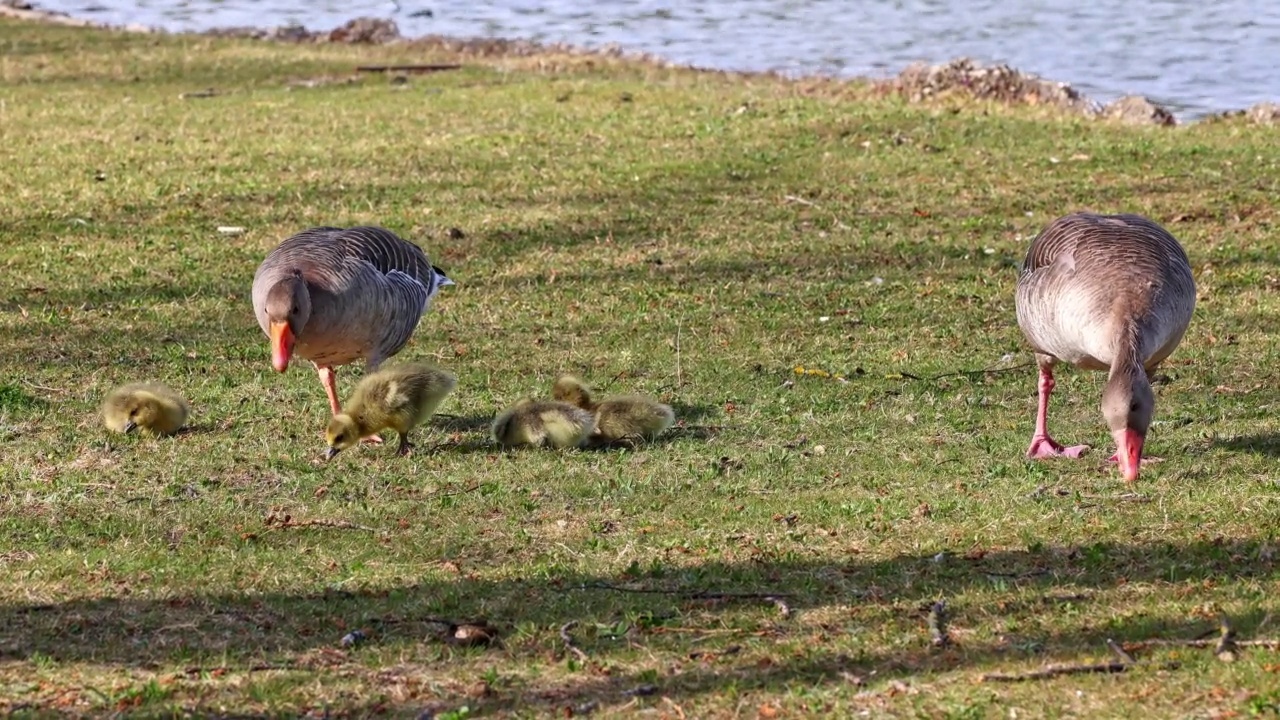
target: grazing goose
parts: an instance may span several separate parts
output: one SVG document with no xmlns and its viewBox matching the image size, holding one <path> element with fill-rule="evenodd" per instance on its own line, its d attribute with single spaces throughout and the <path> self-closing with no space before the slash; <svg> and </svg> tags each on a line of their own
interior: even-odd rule
<svg viewBox="0 0 1280 720">
<path fill-rule="evenodd" d="M 1049 397 L 1055 385 L 1052 369 L 1056 362 L 1065 362 L 1081 368 L 1110 371 L 1100 407 L 1118 447 L 1115 457 L 1127 482 L 1137 480 L 1145 437 L 1154 411 L 1154 395 L 1147 375 L 1178 346 L 1189 324 L 1196 300 L 1194 280 L 1186 252 L 1172 235 L 1150 219 L 1130 214 L 1106 215 L 1076 212 L 1053 221 L 1032 241 L 1017 282 L 1016 311 L 1019 326 L 1035 352 L 1039 370 L 1039 399 L 1035 431 L 1027 455 L 1032 458 L 1058 456 L 1079 457 L 1088 446 L 1065 447 L 1051 438 L 1046 425 Z"/>
<path fill-rule="evenodd" d="M 364 358 L 368 372 L 403 349 L 439 288 L 454 284 L 438 267 L 433 266 L 420 248 L 384 228 L 363 226 L 350 228 L 314 227 L 286 239 L 264 259 L 256 272 L 252 288 L 253 307 L 261 329 L 270 337 L 273 368 L 284 373 L 294 353 L 315 364 L 335 416 L 341 413 L 333 368 Z"/>
</svg>

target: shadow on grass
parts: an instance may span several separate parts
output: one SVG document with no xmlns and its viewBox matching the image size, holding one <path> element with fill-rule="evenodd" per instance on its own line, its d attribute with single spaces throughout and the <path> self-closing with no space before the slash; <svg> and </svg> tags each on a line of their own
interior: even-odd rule
<svg viewBox="0 0 1280 720">
<path fill-rule="evenodd" d="M 649 682 L 661 682 L 660 694 L 676 699 L 733 687 L 778 689 L 789 685 L 839 682 L 850 673 L 880 681 L 898 676 L 1018 660 L 1036 664 L 1069 657 L 1108 659 L 1105 640 L 1128 641 L 1157 637 L 1188 639 L 1213 629 L 1212 621 L 1088 611 L 1093 592 L 1135 583 L 1167 584 L 1217 578 L 1272 580 L 1280 573 L 1258 543 L 1245 541 L 1113 544 L 993 552 L 976 559 L 902 556 L 883 561 L 709 563 L 689 568 L 636 570 L 614 576 L 567 575 L 542 579 L 482 580 L 435 580 L 381 591 L 81 599 L 51 604 L 10 604 L 0 607 L 0 661 L 91 662 L 133 667 L 190 666 L 200 662 L 249 666 L 267 659 L 289 663 L 306 651 L 335 647 L 344 627 L 373 628 L 374 642 L 417 642 L 432 635 L 433 618 L 486 619 L 502 629 L 533 625 L 562 651 L 553 629 L 577 620 L 585 638 L 580 644 L 593 661 L 605 662 L 620 648 L 639 645 L 695 660 L 692 650 L 707 650 L 665 630 L 670 621 L 718 623 L 717 612 L 758 608 L 768 636 L 781 640 L 791 634 L 794 621 L 774 615 L 767 595 L 781 596 L 792 611 L 855 606 L 859 613 L 839 612 L 824 624 L 803 626 L 804 638 L 817 631 L 838 638 L 855 637 L 862 618 L 896 619 L 921 627 L 919 648 L 886 652 L 856 648 L 857 658 L 811 648 L 794 658 L 735 663 L 727 651 L 709 667 L 706 662 L 659 679 L 617 674 L 604 678 L 584 672 L 582 682 L 532 691 L 500 693 L 480 703 L 482 711 L 518 706 L 624 702 L 624 691 Z M 1079 618 L 1076 628 L 1032 635 L 1020 646 L 1005 639 L 968 643 L 941 652 L 929 648 L 922 609 L 938 597 L 950 597 L 952 623 L 973 629 L 999 617 L 1049 613 L 1062 602 L 1077 608 L 1061 618 Z M 998 608 L 966 604 L 962 594 L 969 589 L 1022 590 Z M 543 659 L 549 649 L 526 632 L 503 653 Z M 585 634 L 589 627 L 613 627 L 625 621 L 632 629 L 624 641 Z M 1237 630 L 1246 638 L 1261 622 L 1261 610 L 1234 617 Z"/>
<path fill-rule="evenodd" d="M 487 432 L 497 411 L 493 414 L 475 414 L 462 416 L 443 413 L 438 414 L 433 417 L 429 424 L 434 427 L 444 430 L 461 431 L 478 431 Z"/>
<path fill-rule="evenodd" d="M 1239 452 L 1245 452 L 1275 457 L 1280 456 L 1280 433 L 1268 432 L 1251 435 L 1239 436 L 1215 443 L 1217 446 Z"/>
</svg>

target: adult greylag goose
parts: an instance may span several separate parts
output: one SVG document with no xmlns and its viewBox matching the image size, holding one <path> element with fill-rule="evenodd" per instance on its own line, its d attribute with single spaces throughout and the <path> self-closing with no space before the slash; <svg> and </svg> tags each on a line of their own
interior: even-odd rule
<svg viewBox="0 0 1280 720">
<path fill-rule="evenodd" d="M 1032 458 L 1058 456 L 1079 457 L 1089 446 L 1064 447 L 1050 436 L 1046 424 L 1049 398 L 1054 388 L 1053 366 L 1059 362 L 1110 373 L 1102 395 L 1101 409 L 1118 448 L 1112 460 L 1118 462 L 1126 482 L 1134 482 L 1138 476 L 1144 443 L 1154 410 L 1154 397 L 1148 374 L 1178 346 L 1192 318 L 1196 297 L 1193 275 L 1185 250 L 1169 232 L 1148 218 L 1131 214 L 1106 215 L 1076 212 L 1054 220 L 1033 239 L 1017 280 L 1016 309 L 1018 324 L 1035 353 L 1039 371 L 1039 393 L 1036 426 L 1027 455 Z"/>
<path fill-rule="evenodd" d="M 364 359 L 370 373 L 405 346 L 439 288 L 454 284 L 416 245 L 383 228 L 367 226 L 345 228 L 323 227 L 307 229 L 285 240 L 266 257 L 255 273 L 251 295 L 257 322 L 270 339 L 274 370 L 285 373 L 294 354 L 311 361 L 316 367 L 335 416 L 342 412 L 337 393 L 335 367 Z"/>
</svg>

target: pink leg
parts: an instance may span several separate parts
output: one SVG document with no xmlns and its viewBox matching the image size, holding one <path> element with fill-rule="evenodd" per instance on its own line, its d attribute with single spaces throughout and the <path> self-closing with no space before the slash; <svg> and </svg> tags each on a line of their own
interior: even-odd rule
<svg viewBox="0 0 1280 720">
<path fill-rule="evenodd" d="M 341 413 L 341 408 L 338 397 L 336 387 L 336 371 L 329 367 L 318 367 L 318 373 L 321 381 L 324 386 L 334 415 Z M 361 439 L 364 442 L 374 444 L 381 444 L 383 441 L 381 437 L 377 435 L 372 435 Z"/>
<path fill-rule="evenodd" d="M 319 377 L 326 391 L 331 407 L 332 414 L 337 415 L 341 413 L 341 408 L 336 388 L 336 373 L 331 367 L 317 367 Z"/>
<path fill-rule="evenodd" d="M 1051 438 L 1047 429 L 1047 417 L 1049 398 L 1056 384 L 1049 365 L 1040 365 L 1039 394 L 1036 427 L 1026 455 L 1030 458 L 1042 458 L 1060 456 L 1079 458 L 1090 447 L 1086 445 L 1066 447 Z"/>
</svg>

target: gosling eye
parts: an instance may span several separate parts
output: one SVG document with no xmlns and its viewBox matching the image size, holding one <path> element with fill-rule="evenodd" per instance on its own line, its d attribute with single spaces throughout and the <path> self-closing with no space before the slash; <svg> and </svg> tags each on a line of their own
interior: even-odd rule
<svg viewBox="0 0 1280 720">
<path fill-rule="evenodd" d="M 336 443 L 341 443 L 345 441 L 345 434 L 338 434 L 334 439 Z"/>
</svg>

